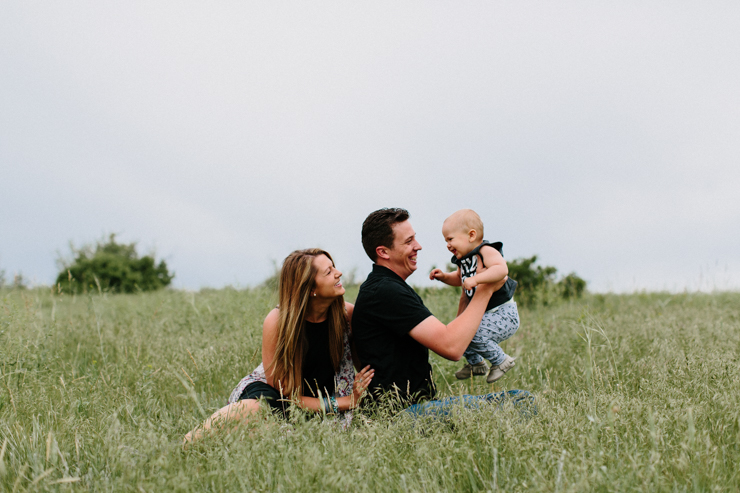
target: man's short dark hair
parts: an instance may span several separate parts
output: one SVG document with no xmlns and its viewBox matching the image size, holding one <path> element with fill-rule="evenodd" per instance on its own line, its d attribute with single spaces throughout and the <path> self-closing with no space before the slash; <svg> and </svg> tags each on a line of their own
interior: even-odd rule
<svg viewBox="0 0 740 493">
<path fill-rule="evenodd" d="M 408 220 L 410 216 L 407 210 L 400 208 L 384 208 L 375 211 L 368 215 L 363 224 L 362 229 L 362 242 L 364 250 L 373 262 L 377 262 L 377 247 L 384 246 L 389 248 L 393 248 L 394 238 L 393 225 Z"/>
</svg>

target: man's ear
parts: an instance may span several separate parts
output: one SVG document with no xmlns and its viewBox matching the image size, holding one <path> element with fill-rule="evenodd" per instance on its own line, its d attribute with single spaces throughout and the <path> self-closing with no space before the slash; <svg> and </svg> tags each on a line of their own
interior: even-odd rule
<svg viewBox="0 0 740 493">
<path fill-rule="evenodd" d="M 389 259 L 390 257 L 389 252 L 389 248 L 388 248 L 384 246 L 380 246 L 376 247 L 376 254 L 378 258 Z"/>
</svg>

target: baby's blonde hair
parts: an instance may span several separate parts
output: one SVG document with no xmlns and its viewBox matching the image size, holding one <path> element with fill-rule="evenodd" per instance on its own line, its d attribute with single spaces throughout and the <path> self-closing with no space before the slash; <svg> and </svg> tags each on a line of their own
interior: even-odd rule
<svg viewBox="0 0 740 493">
<path fill-rule="evenodd" d="M 484 228 L 483 223 L 479 215 L 471 209 L 461 209 L 449 216 L 444 222 L 448 222 L 455 227 L 465 231 L 474 230 L 478 233 L 478 239 L 481 240 L 484 236 Z"/>
</svg>

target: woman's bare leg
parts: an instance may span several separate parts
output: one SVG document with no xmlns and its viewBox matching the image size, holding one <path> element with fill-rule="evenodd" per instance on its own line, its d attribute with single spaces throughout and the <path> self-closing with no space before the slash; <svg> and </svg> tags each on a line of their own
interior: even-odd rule
<svg viewBox="0 0 740 493">
<path fill-rule="evenodd" d="M 217 425 L 221 425 L 228 422 L 235 425 L 247 423 L 250 416 L 260 410 L 259 401 L 254 399 L 244 399 L 221 408 L 212 415 L 200 426 L 187 434 L 184 438 L 184 443 L 186 444 L 202 438 L 203 435 Z"/>
</svg>

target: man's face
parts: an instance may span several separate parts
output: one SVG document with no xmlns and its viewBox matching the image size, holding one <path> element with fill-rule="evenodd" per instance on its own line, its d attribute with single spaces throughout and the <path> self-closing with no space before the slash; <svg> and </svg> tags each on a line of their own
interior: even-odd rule
<svg viewBox="0 0 740 493">
<path fill-rule="evenodd" d="M 423 248 L 416 239 L 416 233 L 408 220 L 394 224 L 392 227 L 394 234 L 394 243 L 392 248 L 388 251 L 390 258 L 389 257 L 390 268 L 401 277 L 405 279 L 413 273 L 417 268 L 417 252 Z"/>
</svg>

